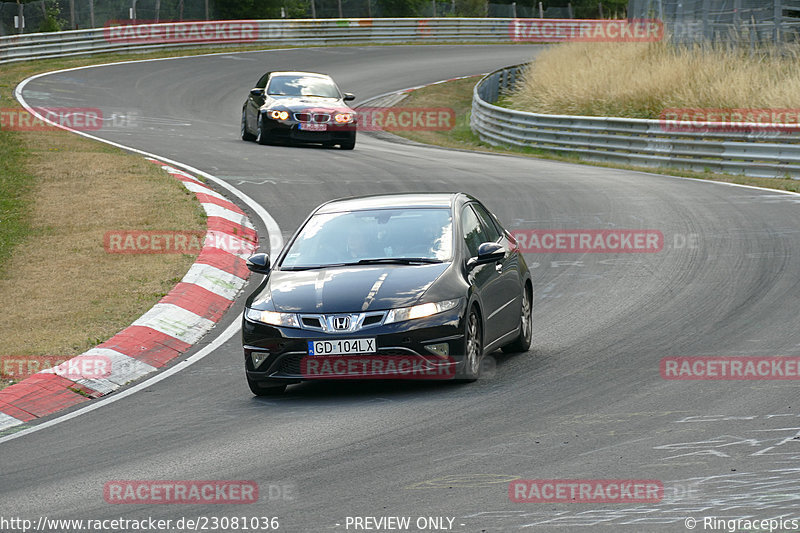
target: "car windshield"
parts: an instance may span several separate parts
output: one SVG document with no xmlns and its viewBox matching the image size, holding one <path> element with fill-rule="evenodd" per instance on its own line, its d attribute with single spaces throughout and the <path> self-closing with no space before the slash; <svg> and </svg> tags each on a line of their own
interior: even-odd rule
<svg viewBox="0 0 800 533">
<path fill-rule="evenodd" d="M 450 210 L 445 208 L 395 208 L 319 214 L 312 217 L 292 244 L 281 264 L 282 269 L 310 268 L 324 266 L 376 262 L 422 263 L 448 261 L 452 254 L 452 222 Z"/>
<path fill-rule="evenodd" d="M 340 94 L 336 86 L 330 79 L 313 76 L 275 76 L 270 79 L 267 89 L 268 94 L 274 96 L 314 96 L 330 98 L 339 98 Z"/>
</svg>

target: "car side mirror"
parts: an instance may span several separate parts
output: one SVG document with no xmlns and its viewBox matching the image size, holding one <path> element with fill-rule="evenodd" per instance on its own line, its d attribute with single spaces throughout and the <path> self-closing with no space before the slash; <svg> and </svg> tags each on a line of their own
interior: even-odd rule
<svg viewBox="0 0 800 533">
<path fill-rule="evenodd" d="M 342 99 L 346 102 L 352 101 L 356 98 L 354 94 L 350 93 L 344 93 L 344 98 Z"/>
<path fill-rule="evenodd" d="M 501 244 L 494 242 L 485 242 L 479 245 L 477 257 L 470 258 L 467 262 L 467 267 L 471 269 L 479 265 L 497 262 L 503 259 L 505 255 L 505 249 Z"/>
<path fill-rule="evenodd" d="M 263 97 L 265 93 L 265 90 L 260 88 L 254 88 L 250 90 L 250 95 L 254 97 Z"/>
<path fill-rule="evenodd" d="M 246 265 L 249 270 L 256 273 L 268 274 L 270 270 L 270 262 L 269 255 L 265 253 L 259 253 L 252 256 L 246 260 Z"/>
</svg>

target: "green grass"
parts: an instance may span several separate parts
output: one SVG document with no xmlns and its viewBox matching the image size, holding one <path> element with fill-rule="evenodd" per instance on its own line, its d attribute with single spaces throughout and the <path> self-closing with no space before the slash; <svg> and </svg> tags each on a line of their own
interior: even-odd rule
<svg viewBox="0 0 800 533">
<path fill-rule="evenodd" d="M 23 169 L 27 154 L 24 144 L 19 137 L 10 132 L 0 131 L 0 279 L 4 274 L 5 268 L 15 247 L 26 238 L 30 230 L 30 214 L 34 177 Z"/>
</svg>

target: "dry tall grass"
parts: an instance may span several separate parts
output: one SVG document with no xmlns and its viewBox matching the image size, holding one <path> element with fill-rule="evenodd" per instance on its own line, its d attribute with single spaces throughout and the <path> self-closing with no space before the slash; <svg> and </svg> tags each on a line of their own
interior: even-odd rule
<svg viewBox="0 0 800 533">
<path fill-rule="evenodd" d="M 792 50 L 782 55 L 767 49 L 751 55 L 748 50 L 702 49 L 677 48 L 666 42 L 652 43 L 568 43 L 555 46 L 541 53 L 529 67 L 516 92 L 507 99 L 513 109 L 542 113 L 599 116 L 617 116 L 657 119 L 664 108 L 800 108 L 800 71 L 797 67 L 800 51 Z"/>
</svg>

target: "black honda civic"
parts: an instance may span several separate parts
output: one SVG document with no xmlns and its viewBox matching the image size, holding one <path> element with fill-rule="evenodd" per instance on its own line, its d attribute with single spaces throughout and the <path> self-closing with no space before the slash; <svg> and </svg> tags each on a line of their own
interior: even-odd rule
<svg viewBox="0 0 800 533">
<path fill-rule="evenodd" d="M 507 352 L 527 352 L 532 338 L 533 288 L 529 270 L 515 240 L 479 201 L 464 193 L 439 193 L 431 194 L 398 194 L 341 199 L 322 204 L 311 213 L 272 263 L 267 254 L 256 254 L 247 260 L 249 270 L 267 275 L 247 301 L 243 319 L 243 343 L 247 381 L 254 395 L 282 394 L 288 384 L 318 379 L 451 379 L 474 382 L 480 375 L 483 356 L 499 348 Z"/>
<path fill-rule="evenodd" d="M 341 92 L 329 75 L 305 72 L 267 72 L 256 82 L 242 108 L 241 127 L 241 139 L 248 141 L 255 141 L 262 145 L 277 142 L 318 143 L 328 146 L 338 145 L 343 149 L 353 150 L 356 141 L 357 119 L 356 112 L 344 103 L 356 98 L 351 94 Z"/>
</svg>

